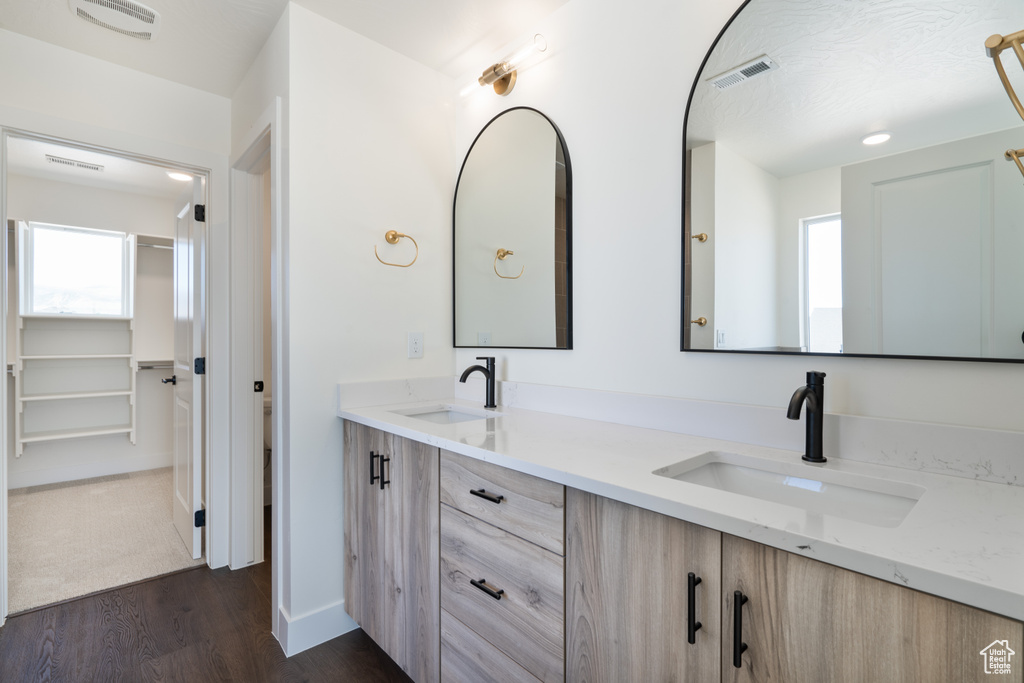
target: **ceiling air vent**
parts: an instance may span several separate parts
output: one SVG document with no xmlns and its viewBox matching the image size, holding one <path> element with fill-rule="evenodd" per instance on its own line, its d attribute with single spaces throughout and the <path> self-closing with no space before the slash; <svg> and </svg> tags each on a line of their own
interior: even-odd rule
<svg viewBox="0 0 1024 683">
<path fill-rule="evenodd" d="M 57 164 L 62 166 L 102 172 L 105 166 L 56 156 L 48 154 L 45 154 L 46 158 L 49 163 Z"/>
<path fill-rule="evenodd" d="M 69 0 L 69 9 L 82 19 L 124 35 L 144 40 L 151 40 L 156 37 L 160 24 L 160 15 L 154 10 L 144 5 L 128 0 Z"/>
<path fill-rule="evenodd" d="M 756 76 L 778 68 L 778 64 L 765 54 L 755 59 L 732 69 L 718 76 L 708 79 L 718 90 L 723 90 L 738 84 Z"/>
</svg>

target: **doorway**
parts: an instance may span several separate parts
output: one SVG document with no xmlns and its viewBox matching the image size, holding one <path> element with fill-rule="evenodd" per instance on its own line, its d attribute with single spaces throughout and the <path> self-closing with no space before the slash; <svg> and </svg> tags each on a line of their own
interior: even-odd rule
<svg viewBox="0 0 1024 683">
<path fill-rule="evenodd" d="M 198 382 L 198 408 L 182 420 L 177 408 L 175 359 L 204 355 L 204 267 L 205 237 L 202 225 L 193 224 L 186 244 L 187 280 L 198 282 L 195 298 L 188 301 L 198 334 L 184 354 L 176 348 L 181 315 L 175 313 L 175 254 L 183 251 L 176 230 L 184 216 L 194 223 L 194 207 L 205 188 L 208 171 L 18 131 L 3 131 L 5 208 L 11 232 L 6 241 L 8 316 L 3 343 L 10 369 L 7 387 L 0 543 L 5 571 L 3 615 L 200 564 L 202 553 L 183 541 L 170 522 L 180 483 L 172 456 L 181 437 L 195 433 L 185 495 L 199 510 L 204 499 L 202 380 Z M 68 278 L 70 289 L 43 279 L 47 263 L 58 276 L 84 264 L 97 264 L 102 259 L 119 265 L 120 310 L 89 308 L 88 299 L 105 286 L 81 287 L 81 275 Z M 117 244 L 104 257 L 82 245 Z M 45 576 L 58 591 L 43 586 Z M 85 580 L 71 585 L 69 577 Z"/>
</svg>

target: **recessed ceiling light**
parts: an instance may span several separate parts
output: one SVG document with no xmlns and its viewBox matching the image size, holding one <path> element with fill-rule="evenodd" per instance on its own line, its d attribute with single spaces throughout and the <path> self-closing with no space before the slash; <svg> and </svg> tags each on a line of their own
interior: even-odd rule
<svg viewBox="0 0 1024 683">
<path fill-rule="evenodd" d="M 179 172 L 167 171 L 167 175 L 171 178 L 178 181 L 189 181 L 193 179 L 191 175 Z"/>
<path fill-rule="evenodd" d="M 869 134 L 862 138 L 861 142 L 866 145 L 876 145 L 884 143 L 891 139 L 891 133 L 887 131 L 878 131 Z"/>
</svg>

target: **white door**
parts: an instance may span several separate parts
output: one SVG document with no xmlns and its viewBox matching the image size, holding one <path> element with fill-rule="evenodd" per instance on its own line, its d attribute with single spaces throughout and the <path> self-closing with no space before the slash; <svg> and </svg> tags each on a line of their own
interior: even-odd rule
<svg viewBox="0 0 1024 683">
<path fill-rule="evenodd" d="M 175 377 L 173 478 L 174 482 L 173 519 L 175 527 L 195 560 L 202 556 L 202 529 L 196 525 L 196 513 L 202 509 L 202 421 L 203 409 L 202 376 L 195 374 L 194 360 L 203 356 L 202 333 L 203 307 L 202 303 L 203 283 L 202 251 L 204 223 L 196 221 L 194 206 L 205 205 L 205 178 L 195 176 L 193 183 L 193 201 L 179 214 L 176 222 L 174 248 L 174 372 Z"/>
</svg>

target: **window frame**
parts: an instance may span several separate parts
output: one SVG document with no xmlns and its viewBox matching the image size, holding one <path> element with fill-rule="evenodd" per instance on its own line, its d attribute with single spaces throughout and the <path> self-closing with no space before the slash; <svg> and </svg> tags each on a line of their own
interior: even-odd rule
<svg viewBox="0 0 1024 683">
<path fill-rule="evenodd" d="M 117 319 L 132 319 L 134 314 L 135 258 L 135 235 L 121 231 L 99 229 L 35 221 L 19 221 L 18 268 L 19 312 L 20 316 L 41 317 L 65 317 Z M 122 262 L 121 271 L 121 301 L 120 312 L 114 314 L 67 312 L 40 312 L 35 310 L 34 281 L 35 232 L 39 228 L 107 237 L 118 237 L 121 241 Z"/>
</svg>

